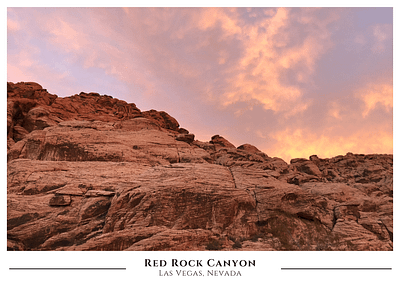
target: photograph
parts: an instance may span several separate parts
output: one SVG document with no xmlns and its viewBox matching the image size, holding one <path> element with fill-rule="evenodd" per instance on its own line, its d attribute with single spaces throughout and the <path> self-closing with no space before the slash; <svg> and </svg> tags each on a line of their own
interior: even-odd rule
<svg viewBox="0 0 400 284">
<path fill-rule="evenodd" d="M 311 6 L 268 6 L 268 2 L 259 6 L 233 2 L 213 7 L 166 6 L 120 7 L 98 5 L 81 7 L 15 6 L 8 2 L 4 9 L 7 31 L 4 40 L 6 57 L 7 101 L 3 104 L 7 115 L 7 153 L 4 158 L 4 205 L 6 229 L 3 250 L 8 263 L 2 268 L 14 283 L 53 283 L 56 277 L 60 283 L 87 283 L 86 277 L 97 283 L 157 281 L 163 283 L 260 281 L 264 283 L 353 283 L 355 278 L 362 283 L 393 282 L 395 269 L 394 230 L 394 92 L 394 5 L 377 7 Z"/>
</svg>

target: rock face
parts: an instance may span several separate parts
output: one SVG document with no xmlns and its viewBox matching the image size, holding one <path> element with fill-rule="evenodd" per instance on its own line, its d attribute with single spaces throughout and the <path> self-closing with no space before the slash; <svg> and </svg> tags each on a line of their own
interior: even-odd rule
<svg viewBox="0 0 400 284">
<path fill-rule="evenodd" d="M 7 187 L 7 250 L 393 250 L 393 155 L 376 155 L 348 154 L 327 159 L 321 159 L 314 155 L 307 159 L 294 159 L 288 164 L 280 158 L 270 157 L 253 146 L 245 143 L 237 148 L 223 137 L 215 134 L 208 143 L 199 141 L 167 113 L 153 110 L 142 113 L 135 105 L 95 93 L 82 93 L 64 99 L 50 94 L 37 83 L 8 83 L 7 136 L 8 140 Z"/>
</svg>

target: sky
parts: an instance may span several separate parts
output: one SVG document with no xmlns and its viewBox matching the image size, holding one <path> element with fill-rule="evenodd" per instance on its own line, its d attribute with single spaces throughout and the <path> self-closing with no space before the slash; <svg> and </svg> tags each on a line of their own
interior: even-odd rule
<svg viewBox="0 0 400 284">
<path fill-rule="evenodd" d="M 279 157 L 288 162 L 293 158 L 306 158 L 315 154 L 322 158 L 344 155 L 349 152 L 363 154 L 393 154 L 393 8 L 135 8 L 19 8 L 7 8 L 7 82 L 37 82 L 53 94 L 63 97 L 86 92 L 96 92 L 109 95 L 136 105 L 142 111 L 153 109 L 167 112 L 200 141 L 209 141 L 213 135 L 221 135 L 237 147 L 248 142 L 272 157 Z"/>
</svg>

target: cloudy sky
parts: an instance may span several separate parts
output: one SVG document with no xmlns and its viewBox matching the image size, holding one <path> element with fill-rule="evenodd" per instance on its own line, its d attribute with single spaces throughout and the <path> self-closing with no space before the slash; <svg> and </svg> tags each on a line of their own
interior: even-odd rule
<svg viewBox="0 0 400 284">
<path fill-rule="evenodd" d="M 197 140 L 209 141 L 211 136 L 218 134 L 226 138 L 236 146 L 246 143 L 253 144 L 270 156 L 278 156 L 288 161 L 292 158 L 309 156 L 315 154 L 323 158 L 348 153 L 393 153 L 393 8 L 7 8 L 7 80 L 12 82 L 29 81 L 38 82 L 51 93 L 64 96 L 91 91 L 109 95 L 136 104 L 142 111 L 151 109 L 164 110 L 177 119 L 180 125 L 196 135 Z"/>
</svg>

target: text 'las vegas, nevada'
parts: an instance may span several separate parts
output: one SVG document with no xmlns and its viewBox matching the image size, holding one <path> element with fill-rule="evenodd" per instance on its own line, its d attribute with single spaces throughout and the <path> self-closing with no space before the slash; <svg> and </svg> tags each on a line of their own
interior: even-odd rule
<svg viewBox="0 0 400 284">
<path fill-rule="evenodd" d="M 205 261 L 197 259 L 198 260 L 184 260 L 172 259 L 168 262 L 167 260 L 161 260 L 145 259 L 145 267 L 154 267 L 163 268 L 158 270 L 158 276 L 228 276 L 242 276 L 241 268 L 255 267 L 255 260 L 219 260 L 211 258 Z"/>
</svg>

